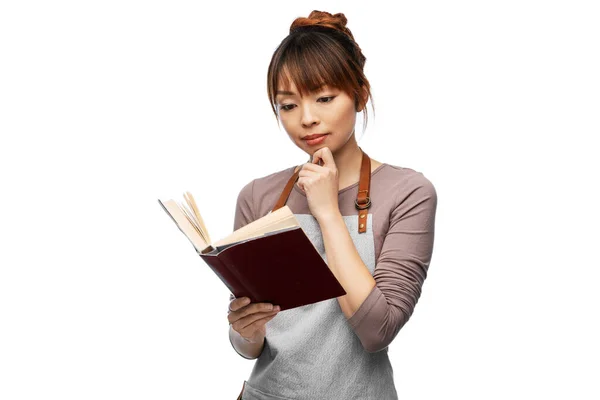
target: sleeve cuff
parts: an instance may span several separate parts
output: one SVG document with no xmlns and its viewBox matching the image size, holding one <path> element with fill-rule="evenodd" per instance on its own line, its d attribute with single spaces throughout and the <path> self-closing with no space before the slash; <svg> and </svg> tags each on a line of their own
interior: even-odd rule
<svg viewBox="0 0 600 400">
<path fill-rule="evenodd" d="M 367 297 L 363 302 L 358 309 L 348 320 L 349 324 L 355 329 L 359 326 L 363 319 L 380 300 L 383 296 L 383 294 L 379 288 L 375 285 L 372 290 Z"/>
</svg>

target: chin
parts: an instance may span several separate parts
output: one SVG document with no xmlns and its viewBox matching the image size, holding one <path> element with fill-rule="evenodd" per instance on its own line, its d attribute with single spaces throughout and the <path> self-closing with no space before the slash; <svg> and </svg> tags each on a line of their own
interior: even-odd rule
<svg viewBox="0 0 600 400">
<path fill-rule="evenodd" d="M 303 139 L 299 139 L 295 142 L 296 146 L 307 154 L 311 156 L 317 151 L 327 146 L 333 154 L 337 149 L 334 144 L 331 143 L 331 138 L 330 136 L 326 142 L 321 144 L 312 146 L 307 144 Z M 328 135 L 331 136 L 331 134 Z"/>
</svg>

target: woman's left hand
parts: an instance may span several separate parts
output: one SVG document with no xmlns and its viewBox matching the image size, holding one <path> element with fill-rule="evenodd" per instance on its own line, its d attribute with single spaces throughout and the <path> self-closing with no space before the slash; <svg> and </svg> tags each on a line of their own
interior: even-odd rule
<svg viewBox="0 0 600 400">
<path fill-rule="evenodd" d="M 303 165 L 299 173 L 298 185 L 306 194 L 310 211 L 317 220 L 332 214 L 339 213 L 338 196 L 338 171 L 334 161 L 332 153 L 328 147 L 323 147 L 313 154 L 312 162 L 309 162 Z M 318 165 L 319 160 L 322 160 L 323 165 Z"/>
</svg>

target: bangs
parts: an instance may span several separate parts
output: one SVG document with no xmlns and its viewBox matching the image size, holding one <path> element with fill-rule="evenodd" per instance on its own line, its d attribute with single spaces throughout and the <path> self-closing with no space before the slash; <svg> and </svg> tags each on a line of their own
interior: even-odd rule
<svg viewBox="0 0 600 400">
<path fill-rule="evenodd" d="M 274 64 L 270 75 L 271 81 L 269 85 L 272 89 L 270 95 L 272 104 L 275 103 L 277 89 L 288 90 L 292 81 L 302 97 L 320 89 L 324 85 L 345 91 L 351 96 L 355 96 L 354 89 L 358 84 L 348 64 L 343 48 L 336 46 L 320 46 L 319 40 L 305 40 L 297 45 L 288 47 L 288 51 Z"/>
</svg>

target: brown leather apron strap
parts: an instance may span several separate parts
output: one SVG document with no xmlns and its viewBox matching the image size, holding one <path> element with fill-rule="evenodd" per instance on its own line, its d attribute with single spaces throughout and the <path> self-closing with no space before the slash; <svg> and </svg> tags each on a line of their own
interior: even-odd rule
<svg viewBox="0 0 600 400">
<path fill-rule="evenodd" d="M 369 157 L 361 148 L 362 155 L 362 159 L 358 191 L 357 197 L 355 201 L 355 207 L 359 210 L 358 219 L 358 233 L 365 233 L 366 231 L 368 209 L 371 205 L 371 200 L 369 194 L 370 190 L 371 162 Z M 279 198 L 272 211 L 274 211 L 284 206 L 299 176 L 300 168 L 290 177 Z"/>
<path fill-rule="evenodd" d="M 370 185 L 371 167 L 370 158 L 363 152 L 362 162 L 357 197 L 355 201 L 355 207 L 359 210 L 358 223 L 358 233 L 365 233 L 366 231 L 368 209 L 371 205 L 370 192 Z"/>
<path fill-rule="evenodd" d="M 293 187 L 299 176 L 299 173 L 301 168 L 297 168 L 299 169 L 291 176 L 283 190 L 277 202 L 272 211 L 274 211 L 284 206 L 285 205 Z"/>
</svg>

